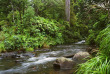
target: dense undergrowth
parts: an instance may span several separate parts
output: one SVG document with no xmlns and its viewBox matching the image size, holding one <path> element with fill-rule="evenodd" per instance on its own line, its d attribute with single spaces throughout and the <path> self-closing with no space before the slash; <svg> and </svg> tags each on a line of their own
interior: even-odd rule
<svg viewBox="0 0 110 74">
<path fill-rule="evenodd" d="M 72 16 L 71 17 L 71 23 L 67 22 L 65 19 L 65 1 L 63 0 L 55 0 L 57 1 L 51 0 L 44 0 L 46 1 L 38 0 L 31 0 L 33 1 L 27 0 L 18 0 L 20 1 L 13 0 L 10 2 L 7 0 L 5 1 L 1 0 L 0 3 L 1 3 L 0 8 L 1 6 L 0 21 L 0 52 L 3 51 L 10 51 L 23 50 L 32 51 L 35 49 L 43 47 L 49 47 L 53 45 L 68 43 L 74 42 L 82 39 L 84 37 L 80 34 L 84 34 L 82 33 L 87 30 L 87 26 L 82 24 L 80 25 L 77 23 L 76 18 L 77 18 L 75 15 L 73 10 L 71 11 L 71 15 L 74 15 Z M 7 7 L 6 9 L 5 11 L 5 7 Z M 72 7 L 70 8 L 72 9 L 74 8 Z M 70 4 L 72 5 L 72 3 Z M 85 27 L 85 31 L 84 29 Z"/>
<path fill-rule="evenodd" d="M 94 2 L 93 4 L 91 0 L 90 1 L 89 3 L 89 1 L 87 2 L 83 0 L 82 1 L 78 0 L 76 5 L 74 6 L 77 7 L 75 6 L 79 7 L 79 9 L 81 8 L 85 8 L 85 9 L 79 10 L 78 15 L 79 18 L 78 18 L 81 23 L 83 23 L 87 24 L 89 29 L 87 38 L 86 40 L 88 44 L 97 45 L 97 46 L 99 49 L 99 51 L 96 56 L 84 63 L 79 65 L 78 67 L 79 67 L 77 71 L 75 72 L 78 74 L 110 74 L 110 69 L 109 71 L 110 67 L 110 26 L 109 22 L 110 24 L 109 20 L 110 21 L 108 13 L 108 11 L 104 8 L 100 6 L 98 6 L 98 2 L 100 4 L 104 2 L 104 0 L 100 1 L 93 0 Z M 108 7 L 110 6 L 106 4 L 105 3 L 105 7 L 107 6 Z M 87 20 L 84 20 L 85 19 Z"/>
<path fill-rule="evenodd" d="M 108 27 L 106 28 L 100 32 L 98 36 L 97 37 L 96 42 L 99 43 L 100 48 L 98 53 L 97 56 L 91 59 L 85 63 L 80 65 L 80 69 L 79 67 L 77 74 L 110 74 L 109 68 L 110 70 L 110 64 L 109 66 L 110 62 L 110 55 L 109 57 L 110 53 L 110 27 Z"/>
<path fill-rule="evenodd" d="M 63 25 L 56 21 L 57 20 L 52 20 L 46 19 L 42 17 L 38 16 L 35 16 L 34 8 L 30 7 L 26 10 L 26 11 L 24 16 L 22 17 L 23 21 L 19 20 L 19 18 L 20 17 L 16 17 L 15 24 L 11 21 L 12 13 L 8 14 L 8 18 L 9 22 L 5 21 L 1 21 L 2 24 L 3 22 L 3 25 L 1 27 L 2 31 L 0 32 L 1 34 L 0 38 L 1 42 L 0 46 L 2 50 L 9 50 L 11 51 L 17 49 L 15 50 L 26 49 L 30 48 L 36 49 L 36 48 L 44 46 L 45 47 L 49 47 L 50 45 L 54 45 L 63 43 L 63 37 L 62 39 L 63 34 L 63 30 L 65 30 L 65 26 L 67 25 Z M 16 11 L 15 13 L 16 15 L 17 16 L 19 15 L 19 12 Z M 4 25 L 4 23 L 5 23 L 7 24 Z M 68 23 L 67 24 L 68 26 Z"/>
</svg>

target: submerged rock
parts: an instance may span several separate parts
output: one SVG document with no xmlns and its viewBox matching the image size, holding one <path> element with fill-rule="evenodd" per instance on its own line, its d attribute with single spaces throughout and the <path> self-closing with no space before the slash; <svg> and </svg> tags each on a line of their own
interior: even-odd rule
<svg viewBox="0 0 110 74">
<path fill-rule="evenodd" d="M 87 49 L 86 47 L 86 51 L 90 53 L 91 52 L 93 48 L 92 47 L 88 47 Z"/>
<path fill-rule="evenodd" d="M 64 55 L 63 57 L 67 58 L 71 58 L 75 55 L 73 54 L 69 55 Z"/>
<path fill-rule="evenodd" d="M 55 69 L 71 69 L 75 66 L 75 62 L 73 60 L 62 57 L 57 59 L 56 60 L 53 65 Z"/>
<path fill-rule="evenodd" d="M 83 52 L 81 51 L 77 53 L 73 56 L 73 60 L 78 63 L 83 63 L 87 61 L 90 57 L 90 54 L 87 52 Z"/>
<path fill-rule="evenodd" d="M 43 44 L 43 48 L 50 48 L 50 46 L 45 43 Z"/>
<path fill-rule="evenodd" d="M 25 52 L 27 53 L 23 53 L 22 56 L 25 57 L 35 57 L 35 53 L 33 52 Z"/>
<path fill-rule="evenodd" d="M 92 56 L 96 56 L 96 55 L 99 51 L 99 49 L 97 47 L 96 49 L 92 49 L 90 53 Z"/>
<path fill-rule="evenodd" d="M 0 57 L 5 59 L 6 58 L 14 59 L 15 58 L 20 58 L 33 57 L 35 56 L 35 53 L 31 52 L 22 53 L 14 52 L 5 52 L 7 53 L 2 53 L 1 52 Z"/>
<path fill-rule="evenodd" d="M 88 52 L 93 56 L 96 56 L 97 52 L 98 54 L 99 48 L 96 48 L 94 45 L 93 47 L 89 47 L 85 50 Z"/>
<path fill-rule="evenodd" d="M 4 53 L 1 53 L 1 58 L 16 58 L 21 56 L 16 53 L 18 52 L 8 52 Z"/>
<path fill-rule="evenodd" d="M 25 60 L 18 59 L 20 60 L 15 60 L 15 63 L 20 63 L 24 61 Z"/>
</svg>

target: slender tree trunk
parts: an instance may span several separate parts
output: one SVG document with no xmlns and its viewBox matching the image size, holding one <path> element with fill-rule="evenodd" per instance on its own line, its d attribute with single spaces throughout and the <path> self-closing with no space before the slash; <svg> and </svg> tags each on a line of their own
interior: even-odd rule
<svg viewBox="0 0 110 74">
<path fill-rule="evenodd" d="M 15 25 L 15 20 L 14 11 L 14 7 L 12 1 L 13 0 L 11 0 L 10 4 L 11 2 L 11 4 L 13 15 L 13 21 Z"/>
<path fill-rule="evenodd" d="M 20 8 L 19 12 L 21 23 L 22 25 L 22 18 L 21 14 L 21 10 Z"/>
<path fill-rule="evenodd" d="M 65 8 L 66 20 L 70 22 L 70 0 L 65 0 Z"/>
<path fill-rule="evenodd" d="M 24 15 L 25 3 L 23 1 L 23 15 Z"/>
<path fill-rule="evenodd" d="M 109 16 L 110 8 L 108 8 L 108 19 L 110 19 L 110 14 Z"/>
</svg>

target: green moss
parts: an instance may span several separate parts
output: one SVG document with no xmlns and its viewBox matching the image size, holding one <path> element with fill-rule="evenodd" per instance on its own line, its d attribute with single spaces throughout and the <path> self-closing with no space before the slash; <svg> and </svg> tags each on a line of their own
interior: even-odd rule
<svg viewBox="0 0 110 74">
<path fill-rule="evenodd" d="M 35 50 L 32 48 L 26 48 L 25 50 L 31 52 Z"/>
</svg>

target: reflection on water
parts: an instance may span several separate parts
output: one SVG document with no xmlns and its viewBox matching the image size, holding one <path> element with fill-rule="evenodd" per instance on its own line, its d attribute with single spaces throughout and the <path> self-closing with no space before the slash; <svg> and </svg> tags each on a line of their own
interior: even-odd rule
<svg viewBox="0 0 110 74">
<path fill-rule="evenodd" d="M 55 59 L 56 61 L 56 58 L 67 55 L 72 55 L 80 51 L 85 51 L 85 50 L 88 46 L 84 44 L 81 44 L 85 42 L 84 40 L 79 42 L 78 42 L 74 44 L 68 45 L 63 45 L 55 46 L 49 49 L 51 51 L 36 51 L 36 53 L 37 57 L 25 58 L 25 61 L 23 58 L 9 59 L 0 59 L 0 74 L 73 74 L 74 70 L 54 70 L 53 67 L 53 63 Z M 15 60 L 24 60 L 21 62 L 17 62 L 16 64 Z"/>
</svg>

